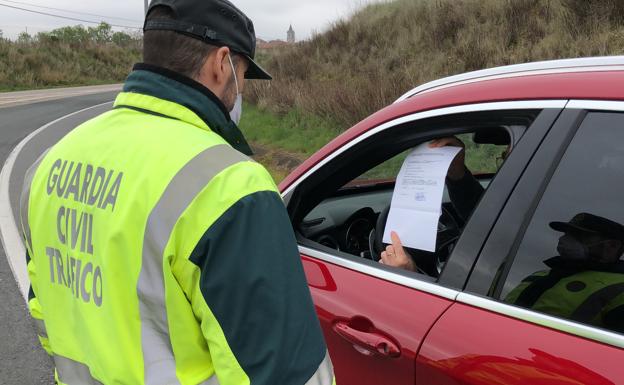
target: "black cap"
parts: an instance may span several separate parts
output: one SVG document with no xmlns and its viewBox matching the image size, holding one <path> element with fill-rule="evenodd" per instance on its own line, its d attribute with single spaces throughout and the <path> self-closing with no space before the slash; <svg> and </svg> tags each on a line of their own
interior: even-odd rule
<svg viewBox="0 0 624 385">
<path fill-rule="evenodd" d="M 600 235 L 606 238 L 611 239 L 624 241 L 624 226 L 618 223 L 599 216 L 587 213 L 578 213 L 568 222 L 551 222 L 550 227 L 557 231 L 567 233 L 579 233 Z"/>
<path fill-rule="evenodd" d="M 252 22 L 246 15 L 227 0 L 153 0 L 150 4 L 147 15 L 155 6 L 164 6 L 169 8 L 173 11 L 175 20 L 163 19 L 146 20 L 143 31 L 154 30 L 167 30 L 179 32 L 217 46 L 227 46 L 234 52 L 245 57 L 249 60 L 249 67 L 245 75 L 245 79 L 262 79 L 269 80 L 273 78 L 254 61 L 256 45 L 255 29 Z"/>
</svg>

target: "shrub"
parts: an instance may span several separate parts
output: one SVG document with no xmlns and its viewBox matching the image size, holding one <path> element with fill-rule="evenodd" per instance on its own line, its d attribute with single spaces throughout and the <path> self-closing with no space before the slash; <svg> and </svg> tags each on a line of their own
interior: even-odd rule
<svg viewBox="0 0 624 385">
<path fill-rule="evenodd" d="M 141 37 L 121 32 L 113 32 L 108 24 L 103 23 L 96 27 L 85 28 L 81 26 L 65 27 L 44 33 L 39 33 L 34 37 L 22 32 L 16 43 L 0 37 L 0 89 L 8 90 L 56 86 L 107 83 L 122 81 L 130 71 L 133 64 L 141 59 Z"/>
</svg>

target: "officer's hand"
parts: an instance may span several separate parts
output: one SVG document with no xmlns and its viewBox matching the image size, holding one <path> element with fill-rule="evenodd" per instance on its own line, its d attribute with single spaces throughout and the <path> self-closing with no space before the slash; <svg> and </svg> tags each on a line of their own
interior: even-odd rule
<svg viewBox="0 0 624 385">
<path fill-rule="evenodd" d="M 447 146 L 461 147 L 461 151 L 456 155 L 449 168 L 447 177 L 453 180 L 457 180 L 461 179 L 464 175 L 466 169 L 464 164 L 465 162 L 465 146 L 463 142 L 457 138 L 453 136 L 454 137 L 449 137 L 437 139 L 433 140 L 429 145 L 429 148 L 437 148 Z"/>
<path fill-rule="evenodd" d="M 393 231 L 391 233 L 392 245 L 387 245 L 386 250 L 381 253 L 381 258 L 380 263 L 412 271 L 416 271 L 416 266 L 411 257 L 405 250 L 402 245 L 401 241 L 397 233 Z"/>
</svg>

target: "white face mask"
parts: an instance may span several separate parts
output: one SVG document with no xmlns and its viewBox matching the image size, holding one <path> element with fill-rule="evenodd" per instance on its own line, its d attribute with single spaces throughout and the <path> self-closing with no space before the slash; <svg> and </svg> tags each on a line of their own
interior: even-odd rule
<svg viewBox="0 0 624 385">
<path fill-rule="evenodd" d="M 230 62 L 232 69 L 236 86 L 236 94 L 237 94 L 235 103 L 233 108 L 230 112 L 230 116 L 233 122 L 238 125 L 241 119 L 242 113 L 242 95 L 239 91 L 238 83 L 237 78 L 236 71 L 234 66 L 230 55 L 227 56 Z"/>
</svg>

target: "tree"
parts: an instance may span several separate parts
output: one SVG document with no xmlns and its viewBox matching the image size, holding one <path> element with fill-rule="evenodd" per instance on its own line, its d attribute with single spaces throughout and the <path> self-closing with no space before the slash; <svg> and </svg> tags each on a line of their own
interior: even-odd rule
<svg viewBox="0 0 624 385">
<path fill-rule="evenodd" d="M 90 39 L 89 32 L 81 25 L 76 26 L 70 26 L 54 29 L 51 33 L 57 40 L 65 43 L 74 44 L 78 44 L 78 45 L 86 43 Z"/>
<path fill-rule="evenodd" d="M 32 42 L 32 38 L 31 35 L 26 32 L 21 32 L 18 36 L 17 41 L 18 43 L 25 44 Z"/>
<path fill-rule="evenodd" d="M 123 32 L 116 32 L 112 34 L 112 42 L 116 44 L 117 46 L 126 48 L 130 43 L 132 39 L 131 36 Z"/>
<path fill-rule="evenodd" d="M 90 39 L 94 42 L 99 43 L 103 43 L 110 42 L 112 38 L 112 27 L 108 23 L 102 22 L 96 27 L 89 27 L 88 32 Z"/>
</svg>

